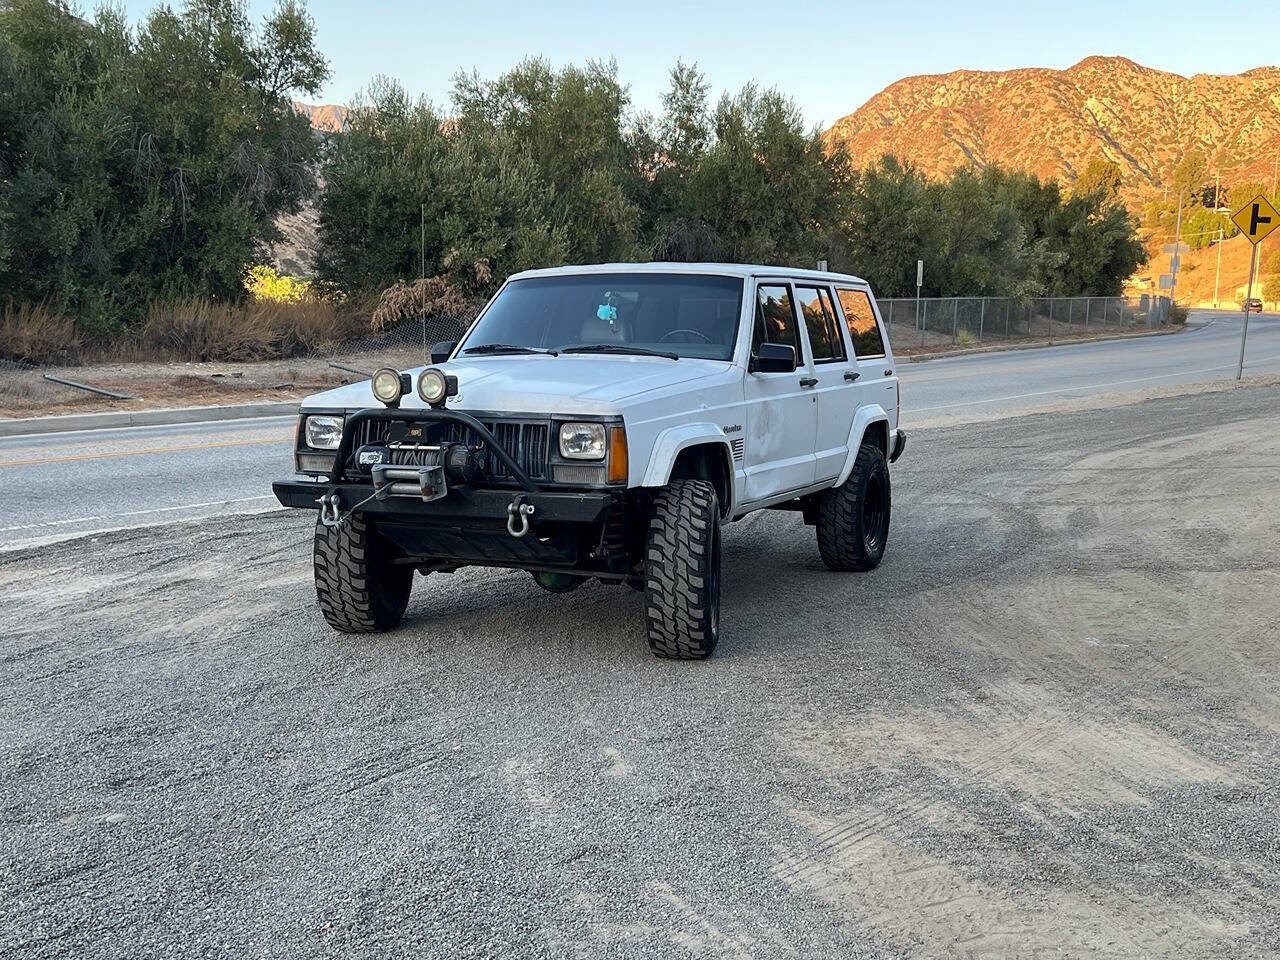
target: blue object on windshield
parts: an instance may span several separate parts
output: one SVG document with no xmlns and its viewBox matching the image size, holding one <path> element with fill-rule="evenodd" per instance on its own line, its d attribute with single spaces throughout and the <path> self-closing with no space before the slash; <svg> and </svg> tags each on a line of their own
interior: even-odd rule
<svg viewBox="0 0 1280 960">
<path fill-rule="evenodd" d="M 597 318 L 612 323 L 616 321 L 618 316 L 617 307 L 609 304 L 600 304 L 597 309 Z"/>
</svg>

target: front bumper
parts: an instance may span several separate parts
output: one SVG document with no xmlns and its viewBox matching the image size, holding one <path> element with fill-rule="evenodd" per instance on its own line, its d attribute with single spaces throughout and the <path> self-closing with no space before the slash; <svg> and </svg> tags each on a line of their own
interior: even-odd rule
<svg viewBox="0 0 1280 960">
<path fill-rule="evenodd" d="M 335 495 L 339 511 L 345 512 L 363 501 L 360 512 L 394 517 L 407 521 L 455 523 L 459 521 L 500 521 L 505 524 L 509 506 L 515 498 L 534 507 L 534 524 L 549 523 L 593 524 L 599 522 L 617 497 L 610 491 L 590 492 L 550 491 L 526 492 L 466 486 L 453 486 L 445 497 L 428 502 L 405 496 L 369 499 L 373 487 L 368 484 L 305 480 L 275 481 L 272 485 L 273 492 L 283 506 L 319 510 L 321 497 Z"/>
<path fill-rule="evenodd" d="M 900 429 L 896 431 L 889 459 L 890 463 L 896 462 L 905 449 L 907 436 L 905 432 Z"/>
</svg>

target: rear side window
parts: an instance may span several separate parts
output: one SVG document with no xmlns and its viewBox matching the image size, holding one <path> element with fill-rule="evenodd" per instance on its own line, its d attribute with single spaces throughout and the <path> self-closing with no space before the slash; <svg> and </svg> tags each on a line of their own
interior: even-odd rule
<svg viewBox="0 0 1280 960">
<path fill-rule="evenodd" d="M 813 287 L 796 286 L 796 297 L 803 314 L 815 362 L 828 362 L 845 359 L 844 343 L 837 326 L 836 315 L 827 290 Z"/>
<path fill-rule="evenodd" d="M 757 288 L 758 304 L 753 342 L 753 353 L 760 343 L 784 344 L 794 348 L 798 365 L 802 364 L 803 356 L 790 289 L 787 285 L 762 285 Z"/>
<path fill-rule="evenodd" d="M 886 356 L 885 344 L 868 295 L 865 291 L 838 287 L 837 293 L 854 346 L 855 354 L 862 359 Z"/>
</svg>

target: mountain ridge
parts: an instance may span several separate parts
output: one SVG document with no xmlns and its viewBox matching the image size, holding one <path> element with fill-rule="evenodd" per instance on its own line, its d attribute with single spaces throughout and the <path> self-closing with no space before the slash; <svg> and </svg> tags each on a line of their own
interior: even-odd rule
<svg viewBox="0 0 1280 960">
<path fill-rule="evenodd" d="M 845 143 L 857 166 L 866 166 L 891 152 L 936 177 L 968 164 L 1012 167 L 1071 184 L 1093 158 L 1104 157 L 1120 164 L 1125 200 L 1142 201 L 1161 196 L 1184 152 L 1198 148 L 1204 152 L 1211 175 L 1220 169 L 1225 181 L 1259 180 L 1270 184 L 1280 143 L 1280 67 L 1263 65 L 1235 75 L 1198 73 L 1189 77 L 1142 65 L 1126 57 L 1092 55 L 1067 68 L 1028 67 L 1002 71 L 963 70 L 905 77 L 892 83 L 824 131 L 828 144 Z"/>
</svg>

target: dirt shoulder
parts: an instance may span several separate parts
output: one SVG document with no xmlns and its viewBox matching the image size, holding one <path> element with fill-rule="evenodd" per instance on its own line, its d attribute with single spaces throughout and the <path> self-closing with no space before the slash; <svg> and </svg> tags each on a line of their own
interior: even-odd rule
<svg viewBox="0 0 1280 960">
<path fill-rule="evenodd" d="M 175 407 L 221 405 L 299 400 L 314 392 L 364 379 L 362 375 L 334 368 L 328 358 L 299 358 L 274 361 L 233 363 L 161 362 L 105 363 L 73 367 L 22 369 L 0 365 L 0 419 Z M 367 372 L 389 363 L 407 362 L 420 364 L 422 359 L 386 354 L 358 354 L 342 358 L 342 364 Z M 44 380 L 44 373 L 130 396 L 137 399 L 115 399 Z"/>
</svg>

